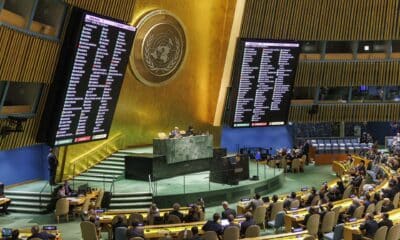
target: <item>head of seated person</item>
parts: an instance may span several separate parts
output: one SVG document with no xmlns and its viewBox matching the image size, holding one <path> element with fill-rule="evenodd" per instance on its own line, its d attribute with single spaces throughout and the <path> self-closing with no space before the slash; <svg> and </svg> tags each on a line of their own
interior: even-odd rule
<svg viewBox="0 0 400 240">
<path fill-rule="evenodd" d="M 245 216 L 246 221 L 248 221 L 252 219 L 253 217 L 251 212 L 247 212 L 246 211 Z"/>
<path fill-rule="evenodd" d="M 197 226 L 193 226 L 191 229 L 191 231 L 193 235 L 193 236 L 197 236 L 199 231 L 198 232 L 198 227 Z"/>
<path fill-rule="evenodd" d="M 228 214 L 228 221 L 231 223 L 233 223 L 235 218 L 231 213 L 229 216 Z"/>
<path fill-rule="evenodd" d="M 220 218 L 220 214 L 218 213 L 214 213 L 213 216 L 213 220 L 214 222 L 218 222 L 218 221 Z"/>
<path fill-rule="evenodd" d="M 180 204 L 178 203 L 174 203 L 173 206 L 172 205 L 174 211 L 179 211 L 180 209 Z"/>
<path fill-rule="evenodd" d="M 296 192 L 291 192 L 290 198 L 292 199 L 296 199 Z"/>
<path fill-rule="evenodd" d="M 278 195 L 274 194 L 272 198 L 272 200 L 274 203 L 278 201 L 279 199 Z"/>
</svg>

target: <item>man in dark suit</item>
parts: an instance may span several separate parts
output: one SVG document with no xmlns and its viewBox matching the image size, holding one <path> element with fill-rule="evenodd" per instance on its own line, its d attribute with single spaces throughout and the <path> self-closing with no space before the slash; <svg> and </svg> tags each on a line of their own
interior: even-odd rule
<svg viewBox="0 0 400 240">
<path fill-rule="evenodd" d="M 39 230 L 39 226 L 34 226 L 31 228 L 31 232 L 32 234 L 29 238 L 28 236 L 28 240 L 33 239 L 40 238 L 38 239 L 47 240 L 54 239 L 57 237 L 54 235 L 50 234 L 46 232 L 40 232 Z"/>
<path fill-rule="evenodd" d="M 207 221 L 203 227 L 202 228 L 203 231 L 213 231 L 217 233 L 217 235 L 222 235 L 223 231 L 223 230 L 222 226 L 218 223 L 218 221 L 220 218 L 220 217 L 219 213 L 214 213 L 212 222 L 211 220 Z"/>
<path fill-rule="evenodd" d="M 56 184 L 55 181 L 56 172 L 58 164 L 58 161 L 54 153 L 52 148 L 50 148 L 49 151 L 49 153 L 47 157 L 48 161 L 49 177 L 49 182 L 52 186 Z"/>
<path fill-rule="evenodd" d="M 361 205 L 360 204 L 358 200 L 354 198 L 352 201 L 352 203 L 346 213 L 347 215 L 351 217 L 352 215 L 353 217 L 354 212 L 356 209 L 357 208 Z"/>
<path fill-rule="evenodd" d="M 112 225 L 113 239 L 115 239 L 115 230 L 119 227 L 123 227 L 127 228 L 128 227 L 126 223 L 124 223 L 124 219 L 122 215 L 117 215 L 116 218 L 117 218 L 116 222 Z"/>
<path fill-rule="evenodd" d="M 173 211 L 169 212 L 169 215 L 174 215 L 180 218 L 181 222 L 182 220 L 183 222 L 184 216 L 179 210 L 180 210 L 180 205 L 179 203 L 175 203 L 174 205 L 173 203 Z"/>
<path fill-rule="evenodd" d="M 360 225 L 359 229 L 365 232 L 365 234 L 364 234 L 366 237 L 373 238 L 375 234 L 379 227 L 378 223 L 374 220 L 373 215 L 369 213 L 367 213 L 365 217 L 365 223 Z"/>
<path fill-rule="evenodd" d="M 143 228 L 139 228 L 139 222 L 135 220 L 134 220 L 131 225 L 131 227 L 127 229 L 127 238 L 130 239 L 136 237 L 140 237 L 144 238 L 144 233 Z"/>
<path fill-rule="evenodd" d="M 245 217 L 246 220 L 245 221 L 241 223 L 241 227 L 240 232 L 242 236 L 244 236 L 247 228 L 252 225 L 255 225 L 255 222 L 251 213 L 252 212 L 246 212 Z"/>
<path fill-rule="evenodd" d="M 10 206 L 11 201 L 9 200 L 5 201 L 2 202 L 4 203 L 0 203 L 1 212 L 0 210 L 0 212 L 5 214 L 9 214 L 8 209 L 9 204 Z M 4 191 L 4 185 L 1 181 L 0 183 L 0 198 L 5 198 Z"/>
<path fill-rule="evenodd" d="M 393 204 L 390 200 L 389 198 L 384 198 L 382 207 L 381 212 L 386 212 L 390 211 L 394 209 L 394 205 Z"/>
<path fill-rule="evenodd" d="M 224 230 L 228 227 L 229 227 L 233 226 L 238 228 L 240 231 L 240 225 L 234 222 L 235 217 L 231 214 L 232 215 L 228 215 L 228 218 L 227 218 L 229 222 L 229 225 L 226 226 Z"/>
<path fill-rule="evenodd" d="M 222 206 L 224 209 L 224 211 L 222 211 L 221 216 L 222 219 L 228 219 L 229 214 L 230 215 L 234 215 L 232 216 L 236 217 L 236 211 L 230 208 L 229 209 L 229 205 L 227 201 L 223 201 L 225 202 L 222 202 Z"/>
<path fill-rule="evenodd" d="M 382 213 L 382 219 L 378 224 L 379 228 L 383 226 L 387 226 L 389 230 L 393 225 L 392 219 L 391 221 L 389 218 L 389 214 L 387 213 Z"/>
</svg>

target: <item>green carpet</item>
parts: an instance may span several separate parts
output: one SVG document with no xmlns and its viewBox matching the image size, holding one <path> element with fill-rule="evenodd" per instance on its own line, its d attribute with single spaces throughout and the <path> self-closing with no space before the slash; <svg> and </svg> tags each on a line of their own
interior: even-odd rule
<svg viewBox="0 0 400 240">
<path fill-rule="evenodd" d="M 318 187 L 325 181 L 333 180 L 336 177 L 332 173 L 330 165 L 324 166 L 317 166 L 311 165 L 306 167 L 305 172 L 296 174 L 290 173 L 286 174 L 286 180 L 282 188 L 268 195 L 286 193 L 293 191 L 296 191 L 305 186 L 314 186 Z M 0 216 L 0 227 L 21 228 L 27 227 L 28 228 L 36 224 L 43 225 L 54 225 L 55 219 L 53 214 L 42 215 L 13 213 L 6 216 Z M 81 222 L 77 219 L 66 223 L 64 219 L 58 226 L 62 233 L 63 240 L 72 240 L 81 239 L 79 223 Z M 207 206 L 206 211 L 206 217 L 210 219 L 214 212 L 222 212 L 222 206 Z M 231 208 L 236 208 L 236 204 L 231 204 Z M 107 239 L 106 233 L 104 234 L 102 239 Z M 263 234 L 270 233 L 264 231 Z"/>
</svg>

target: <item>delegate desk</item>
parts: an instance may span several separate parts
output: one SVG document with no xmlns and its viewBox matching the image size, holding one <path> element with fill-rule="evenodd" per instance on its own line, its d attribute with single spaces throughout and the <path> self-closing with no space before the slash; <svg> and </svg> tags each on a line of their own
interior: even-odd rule
<svg viewBox="0 0 400 240">
<path fill-rule="evenodd" d="M 31 228 L 20 228 L 19 231 L 19 239 L 23 239 L 24 240 L 31 236 L 32 235 L 31 230 Z M 61 233 L 59 230 L 44 230 L 48 233 L 56 236 L 55 240 L 62 240 Z M 0 228 L 0 235 L 1 237 L 2 228 Z M 3 239 L 5 238 L 0 237 L 0 240 L 5 240 L 7 239 Z M 6 238 L 9 239 L 11 238 Z"/>
<path fill-rule="evenodd" d="M 165 156 L 167 164 L 171 164 L 176 163 L 183 162 L 200 159 L 207 159 L 212 158 L 213 154 L 213 135 L 197 135 L 195 136 L 190 136 L 178 138 L 162 139 L 153 139 L 153 150 L 154 154 L 161 155 Z"/>
<path fill-rule="evenodd" d="M 147 218 L 148 213 L 148 209 L 138 209 L 136 210 L 111 210 L 104 213 L 100 216 L 99 220 L 101 224 L 111 224 L 113 218 L 117 215 L 125 215 L 127 219 L 129 218 L 130 214 L 135 213 L 141 214 L 142 215 L 144 220 L 148 219 Z M 164 214 L 168 213 L 174 209 L 170 208 L 166 208 L 164 209 L 159 209 L 160 211 L 160 216 L 164 216 Z M 188 213 L 190 208 L 188 207 L 182 207 L 181 206 L 180 211 L 185 217 Z"/>
<path fill-rule="evenodd" d="M 11 200 L 8 198 L 0 198 L 0 206 L 4 205 L 5 204 L 10 202 Z"/>
<path fill-rule="evenodd" d="M 353 238 L 353 233 L 354 235 L 358 235 L 362 234 L 362 233 L 359 228 L 361 224 L 365 222 L 364 218 L 354 222 L 349 222 L 345 224 L 344 228 L 343 237 L 344 235 L 344 240 L 352 240 Z M 390 218 L 392 220 L 394 225 L 396 224 L 400 224 L 400 210 L 399 208 L 388 212 L 389 216 L 389 220 Z M 374 217 L 377 222 L 379 222 L 381 220 L 381 216 L 379 215 L 377 215 Z"/>
<path fill-rule="evenodd" d="M 245 214 L 246 210 L 246 206 L 248 205 L 250 201 L 239 201 L 237 204 L 237 214 Z M 306 189 L 308 190 L 302 191 L 297 191 L 296 194 L 297 198 L 301 198 L 300 199 L 305 201 L 309 193 L 311 193 L 311 188 Z M 329 188 L 333 187 L 340 179 L 339 178 L 335 178 L 327 183 L 328 187 Z M 287 194 L 282 194 L 278 195 L 278 201 L 284 201 L 290 193 L 285 193 Z M 269 203 L 265 203 L 264 206 L 264 207 L 268 208 L 269 207 Z M 270 201 L 272 201 L 272 196 L 270 196 Z"/>
<path fill-rule="evenodd" d="M 245 238 L 241 240 L 294 240 L 303 239 L 312 235 L 309 235 L 307 230 L 304 231 L 292 233 L 286 233 L 270 235 L 263 236 L 250 238 Z"/>
<path fill-rule="evenodd" d="M 303 208 L 296 210 L 292 211 L 288 211 L 285 215 L 285 230 L 289 233 L 294 226 L 303 221 L 308 212 L 308 208 Z M 343 212 L 348 209 L 351 204 L 352 204 L 352 200 L 351 198 L 347 198 L 347 199 L 340 200 L 338 201 L 332 202 L 334 207 L 339 206 L 341 206 L 341 210 L 339 211 Z M 325 205 L 322 206 L 326 206 L 326 203 Z"/>
<path fill-rule="evenodd" d="M 99 193 L 99 191 L 92 191 L 92 192 L 85 195 L 85 196 L 71 197 L 67 197 L 68 202 L 69 200 L 69 205 L 72 206 L 78 206 L 83 205 L 87 198 L 92 199 L 93 199 L 97 197 Z"/>
</svg>

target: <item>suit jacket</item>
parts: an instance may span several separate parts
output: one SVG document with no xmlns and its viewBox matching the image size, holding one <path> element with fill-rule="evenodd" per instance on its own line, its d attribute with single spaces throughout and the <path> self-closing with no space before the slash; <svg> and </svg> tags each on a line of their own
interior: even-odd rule
<svg viewBox="0 0 400 240">
<path fill-rule="evenodd" d="M 43 240 L 55 239 L 56 236 L 48 233 L 46 232 L 39 232 L 41 233 L 33 234 L 29 237 L 28 236 L 28 240 L 34 238 L 39 238 Z"/>
<path fill-rule="evenodd" d="M 215 222 L 210 220 L 205 223 L 205 224 L 202 228 L 203 231 L 215 231 L 218 235 L 222 235 L 223 231 L 223 229 L 221 225 L 217 222 Z"/>
<path fill-rule="evenodd" d="M 364 230 L 366 231 L 365 236 L 372 238 L 375 234 L 379 227 L 378 223 L 374 220 L 367 220 L 364 224 L 360 225 L 360 230 Z"/>
<path fill-rule="evenodd" d="M 135 237 L 140 237 L 144 238 L 144 233 L 142 228 L 138 228 L 136 227 L 134 228 L 129 228 L 127 231 L 127 238 L 129 239 Z"/>
<path fill-rule="evenodd" d="M 227 219 L 230 214 L 232 214 L 235 218 L 236 216 L 236 211 L 232 209 L 228 208 L 224 210 L 221 214 L 221 218 L 223 219 Z"/>
<path fill-rule="evenodd" d="M 389 230 L 393 225 L 393 224 L 392 220 L 388 219 L 385 219 L 381 221 L 378 223 L 379 228 L 383 226 L 387 226 Z"/>
<path fill-rule="evenodd" d="M 184 217 L 184 216 L 181 212 L 174 210 L 168 213 L 174 215 L 175 215 L 179 217 L 182 222 Z"/>
<path fill-rule="evenodd" d="M 255 225 L 255 223 L 254 219 L 250 219 L 248 220 L 247 220 L 241 223 L 241 227 L 240 231 L 241 235 L 244 235 L 246 231 L 247 228 L 252 225 Z"/>
</svg>

